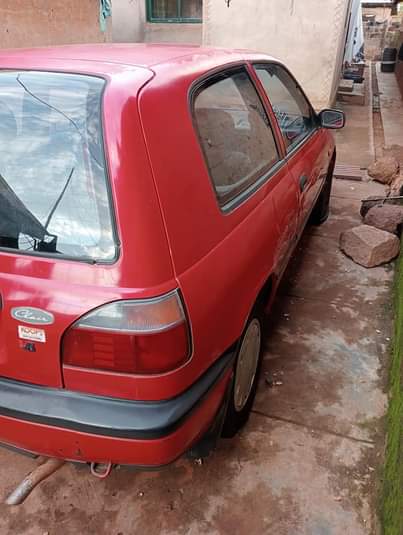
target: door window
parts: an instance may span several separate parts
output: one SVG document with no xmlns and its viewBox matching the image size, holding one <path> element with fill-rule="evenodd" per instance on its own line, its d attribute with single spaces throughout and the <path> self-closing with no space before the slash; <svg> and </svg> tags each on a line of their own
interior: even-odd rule
<svg viewBox="0 0 403 535">
<path fill-rule="evenodd" d="M 198 91 L 194 100 L 194 117 L 201 144 L 220 206 L 224 205 L 246 190 L 264 176 L 279 159 L 274 136 L 267 116 L 253 83 L 244 69 L 223 73 L 211 79 Z"/>
<path fill-rule="evenodd" d="M 285 69 L 278 65 L 272 64 L 273 65 L 256 66 L 256 72 L 266 92 L 271 103 L 284 139 L 288 152 L 311 132 L 316 126 L 316 120 L 314 111 L 295 80 Z"/>
</svg>

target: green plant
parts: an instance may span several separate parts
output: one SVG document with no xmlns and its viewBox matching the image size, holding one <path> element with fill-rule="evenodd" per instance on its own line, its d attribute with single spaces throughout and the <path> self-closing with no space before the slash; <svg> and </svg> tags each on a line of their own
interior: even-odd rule
<svg viewBox="0 0 403 535">
<path fill-rule="evenodd" d="M 384 535 L 403 535 L 403 529 L 403 260 L 403 259 L 403 252 L 398 261 L 395 286 L 395 326 L 389 384 L 390 388 L 390 397 L 387 418 L 387 440 L 383 488 L 382 520 Z"/>
</svg>

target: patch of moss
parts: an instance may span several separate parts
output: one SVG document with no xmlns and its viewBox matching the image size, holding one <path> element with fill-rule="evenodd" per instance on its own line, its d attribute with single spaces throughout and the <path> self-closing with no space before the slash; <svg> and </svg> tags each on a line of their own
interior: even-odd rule
<svg viewBox="0 0 403 535">
<path fill-rule="evenodd" d="M 403 535 L 403 529 L 403 252 L 397 263 L 397 268 L 395 284 L 395 325 L 389 383 L 389 404 L 387 418 L 387 440 L 383 487 L 382 516 L 382 522 L 384 535 Z"/>
</svg>

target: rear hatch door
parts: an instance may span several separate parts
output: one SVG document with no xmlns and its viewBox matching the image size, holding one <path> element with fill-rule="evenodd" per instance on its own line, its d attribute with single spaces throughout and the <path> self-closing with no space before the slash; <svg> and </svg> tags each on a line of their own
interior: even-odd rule
<svg viewBox="0 0 403 535">
<path fill-rule="evenodd" d="M 21 71 L 0 71 L 0 376 L 50 386 L 62 386 L 60 355 L 61 341 L 65 329 L 83 313 L 100 304 L 118 297 L 112 291 L 98 290 L 91 285 L 99 276 L 96 264 L 109 264 L 116 259 L 117 249 L 103 147 L 101 119 L 101 102 L 105 81 L 98 77 L 70 74 Z"/>
</svg>

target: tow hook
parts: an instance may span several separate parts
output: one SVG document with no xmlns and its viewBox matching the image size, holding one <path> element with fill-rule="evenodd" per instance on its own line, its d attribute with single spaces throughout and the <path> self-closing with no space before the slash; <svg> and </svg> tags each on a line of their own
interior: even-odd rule
<svg viewBox="0 0 403 535">
<path fill-rule="evenodd" d="M 64 465 L 65 461 L 61 459 L 53 458 L 41 458 L 42 463 L 26 476 L 23 480 L 9 496 L 6 500 L 6 505 L 21 505 L 39 483 L 48 477 L 59 469 Z"/>
<path fill-rule="evenodd" d="M 100 479 L 106 479 L 110 474 L 113 466 L 111 462 L 105 463 L 101 463 L 91 462 L 90 467 L 91 474 L 96 477 Z"/>
</svg>

